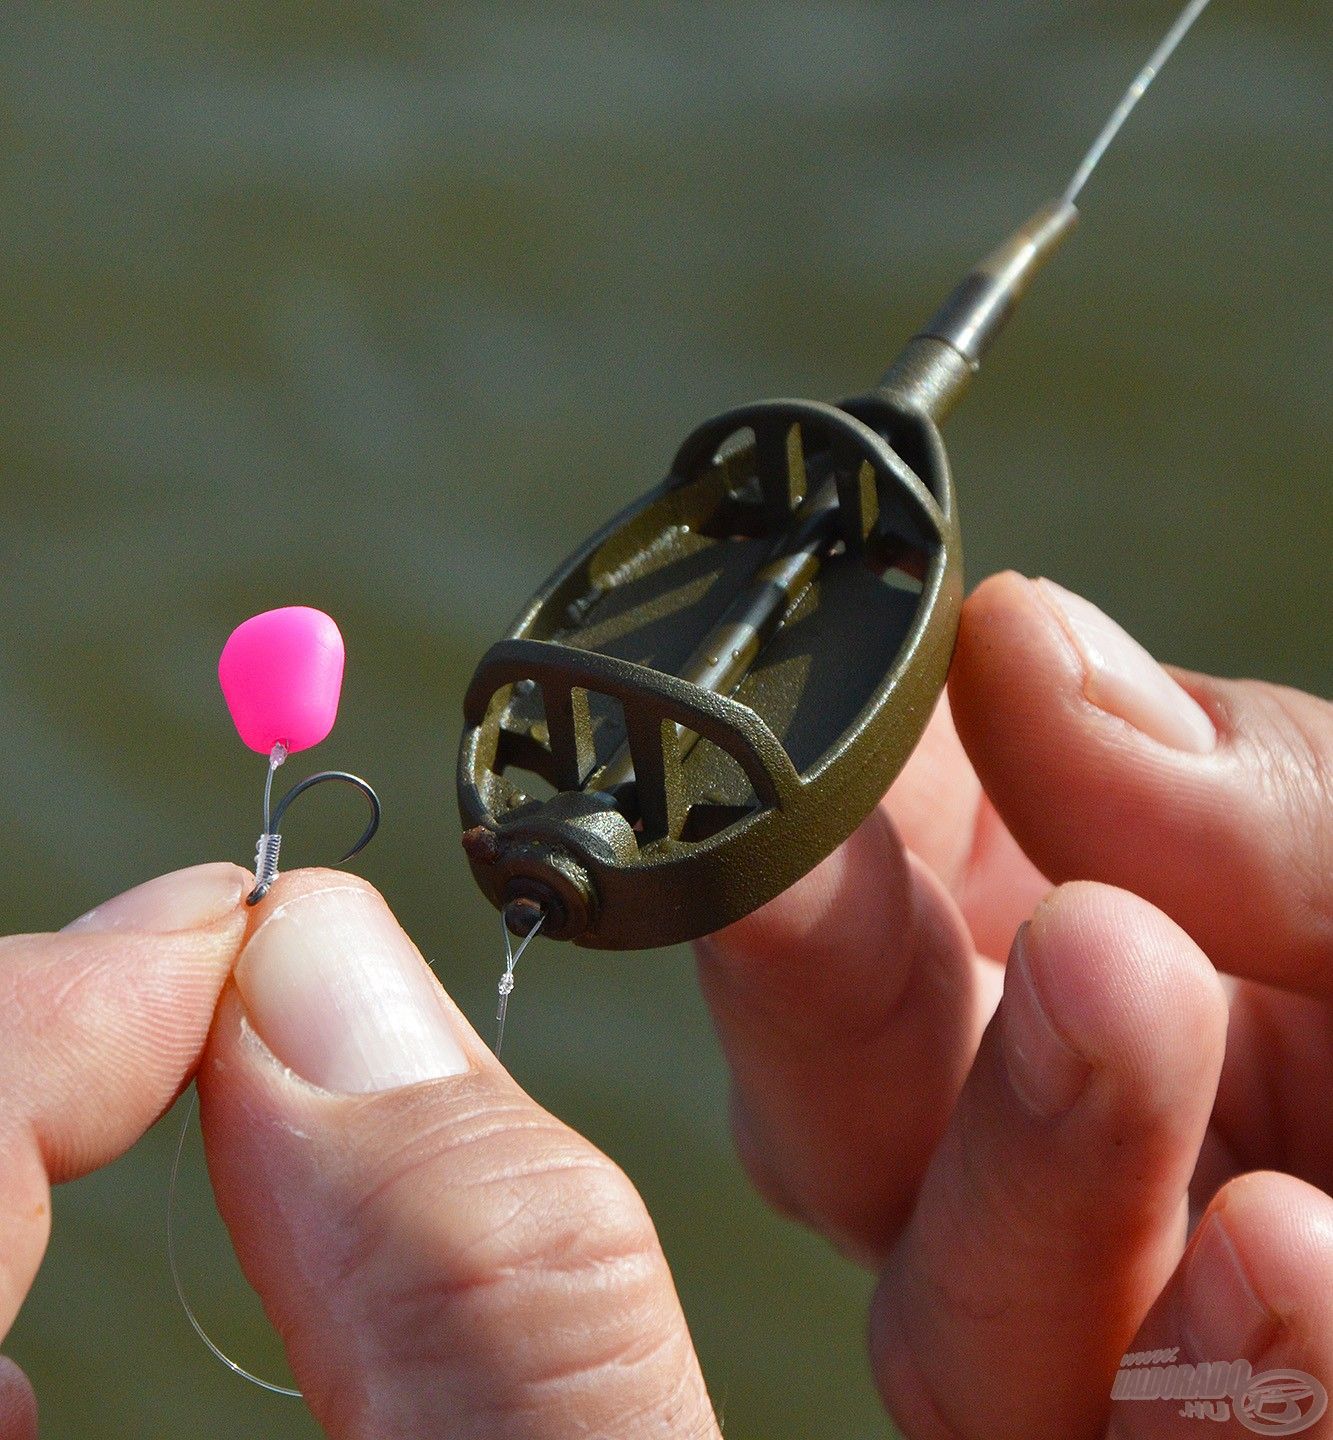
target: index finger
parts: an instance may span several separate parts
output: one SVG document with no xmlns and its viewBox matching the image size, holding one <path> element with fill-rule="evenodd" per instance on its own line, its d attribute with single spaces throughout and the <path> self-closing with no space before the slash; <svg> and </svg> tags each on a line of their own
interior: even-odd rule
<svg viewBox="0 0 1333 1440">
<path fill-rule="evenodd" d="M 219 993 L 236 958 L 247 922 L 242 899 L 250 877 L 236 865 L 208 864 L 157 878 L 103 905 L 56 934 L 15 936 L 0 941 L 0 1339 L 8 1330 L 41 1262 L 50 1228 L 49 1187 L 107 1164 L 127 1149 L 172 1102 L 198 1063 Z"/>
<path fill-rule="evenodd" d="M 752 915 L 696 944 L 701 984 L 731 1069 L 735 1139 L 751 1177 L 771 1203 L 817 1227 L 854 1258 L 878 1264 L 910 1210 L 915 1189 L 951 1110 L 998 992 L 998 968 L 976 955 L 958 909 L 933 871 L 906 851 L 883 805 L 832 855 L 788 890 Z"/>
<path fill-rule="evenodd" d="M 1028 918 L 1038 900 L 1050 890 L 1050 884 L 1021 850 L 987 796 L 957 732 L 947 692 L 941 696 L 920 742 L 883 802 L 908 850 L 920 858 L 944 883 L 965 917 L 978 952 L 1003 963 L 1019 925 Z"/>
</svg>

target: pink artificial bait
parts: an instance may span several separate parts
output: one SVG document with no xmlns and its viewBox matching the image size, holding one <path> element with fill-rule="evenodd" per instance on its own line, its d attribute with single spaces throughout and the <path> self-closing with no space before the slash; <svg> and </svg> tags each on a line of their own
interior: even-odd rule
<svg viewBox="0 0 1333 1440">
<path fill-rule="evenodd" d="M 337 624 L 326 613 L 303 605 L 266 611 L 244 622 L 231 634 L 221 653 L 218 670 L 220 686 L 241 740 L 250 748 L 268 758 L 264 795 L 264 824 L 255 853 L 256 885 L 246 901 L 252 906 L 264 898 L 276 878 L 281 841 L 280 824 L 287 808 L 297 796 L 318 783 L 333 780 L 352 785 L 366 796 L 373 812 L 367 829 L 337 863 L 348 860 L 367 845 L 380 825 L 381 807 L 377 796 L 367 781 L 343 771 L 323 771 L 298 783 L 273 807 L 271 797 L 274 773 L 290 754 L 315 746 L 328 736 L 336 720 L 345 660 L 345 646 Z"/>
<path fill-rule="evenodd" d="M 278 744 L 290 755 L 320 743 L 331 731 L 336 720 L 345 660 L 345 645 L 336 623 L 326 613 L 303 605 L 266 611 L 244 622 L 232 633 L 222 651 L 218 669 L 220 685 L 240 737 L 251 749 L 268 756 Z"/>
</svg>

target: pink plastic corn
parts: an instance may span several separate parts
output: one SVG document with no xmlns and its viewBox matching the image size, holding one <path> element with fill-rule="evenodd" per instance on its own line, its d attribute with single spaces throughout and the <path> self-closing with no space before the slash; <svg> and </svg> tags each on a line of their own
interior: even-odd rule
<svg viewBox="0 0 1333 1440">
<path fill-rule="evenodd" d="M 268 756 L 279 743 L 291 754 L 318 744 L 331 732 L 337 713 L 345 659 L 344 643 L 335 621 L 325 613 L 309 607 L 295 606 L 266 611 L 242 623 L 230 636 L 219 659 L 219 682 L 236 728 L 247 747 Z"/>
</svg>

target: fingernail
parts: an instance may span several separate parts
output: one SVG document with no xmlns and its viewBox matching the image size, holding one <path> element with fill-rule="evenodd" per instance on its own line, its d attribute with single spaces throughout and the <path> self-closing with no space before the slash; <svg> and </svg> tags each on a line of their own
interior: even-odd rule
<svg viewBox="0 0 1333 1440">
<path fill-rule="evenodd" d="M 368 1093 L 463 1073 L 471 1066 L 457 1038 L 441 989 L 418 952 L 379 897 L 366 890 L 345 885 L 305 892 L 274 907 L 249 939 L 234 975 L 252 1026 L 278 1059 L 310 1084 L 339 1093 Z"/>
<path fill-rule="evenodd" d="M 1084 694 L 1091 704 L 1122 719 L 1161 744 L 1190 753 L 1205 754 L 1216 748 L 1216 729 L 1203 709 L 1138 642 L 1089 601 L 1044 578 L 1035 582 L 1038 592 L 1050 607 L 1079 654 L 1084 668 Z"/>
<path fill-rule="evenodd" d="M 167 933 L 205 927 L 217 921 L 239 904 L 248 877 L 235 865 L 212 862 L 154 878 L 100 905 L 64 926 L 66 932 L 104 933 L 119 931 Z"/>
<path fill-rule="evenodd" d="M 1011 1084 L 1023 1106 L 1042 1119 L 1052 1119 L 1070 1110 L 1085 1086 L 1091 1067 L 1061 1036 L 1050 1017 L 1032 974 L 1025 924 L 1016 937 L 1007 966 L 1001 1008 L 1001 1048 Z"/>
<path fill-rule="evenodd" d="M 1183 1281 L 1183 1337 L 1195 1361 L 1247 1359 L 1256 1363 L 1275 1339 L 1281 1322 L 1256 1294 L 1222 1218 L 1215 1211 L 1204 1217 L 1191 1249 Z"/>
</svg>

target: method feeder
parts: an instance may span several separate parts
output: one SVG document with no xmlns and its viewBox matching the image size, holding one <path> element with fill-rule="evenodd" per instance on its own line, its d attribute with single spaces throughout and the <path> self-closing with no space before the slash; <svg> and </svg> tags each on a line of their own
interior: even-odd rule
<svg viewBox="0 0 1333 1440">
<path fill-rule="evenodd" d="M 961 548 L 953 485 L 940 427 L 1034 273 L 1054 251 L 1077 218 L 1072 203 L 1044 208 L 970 273 L 874 388 L 840 404 L 778 399 L 744 405 L 703 423 L 680 447 L 665 481 L 582 545 L 531 599 L 509 634 L 486 652 L 467 691 L 457 785 L 466 853 L 481 889 L 520 935 L 543 915 L 543 936 L 613 950 L 665 945 L 715 931 L 775 897 L 837 847 L 878 803 L 920 739 L 949 671 L 963 595 Z"/>
<path fill-rule="evenodd" d="M 1042 208 L 970 272 L 872 389 L 836 404 L 782 398 L 743 405 L 704 423 L 682 443 L 665 480 L 584 542 L 530 599 L 506 636 L 485 653 L 466 692 L 457 781 L 464 849 L 479 886 L 514 931 L 606 950 L 662 946 L 707 934 L 741 918 L 779 894 L 836 848 L 877 805 L 919 741 L 946 681 L 964 592 L 954 487 L 940 429 L 1026 288 L 1075 225 L 1080 188 L 1138 97 L 1207 1 L 1188 6 L 1105 128 L 1061 199 Z"/>
</svg>

